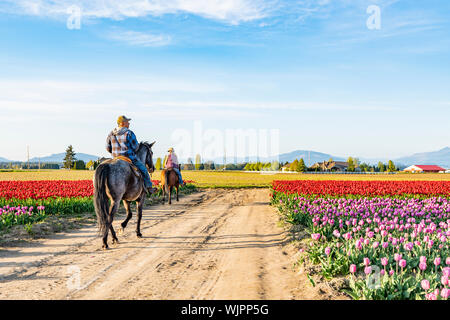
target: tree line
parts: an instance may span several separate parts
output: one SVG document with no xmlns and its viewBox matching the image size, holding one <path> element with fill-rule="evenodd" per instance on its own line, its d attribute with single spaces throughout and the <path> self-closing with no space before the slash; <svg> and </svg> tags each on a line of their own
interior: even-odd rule
<svg viewBox="0 0 450 320">
<path fill-rule="evenodd" d="M 199 153 L 195 158 L 195 163 L 191 158 L 187 158 L 187 162 L 181 165 L 181 170 L 233 170 L 256 171 L 279 171 L 283 165 L 287 171 L 301 172 L 316 171 L 321 170 L 307 167 L 303 158 L 296 159 L 290 163 L 279 163 L 278 161 L 268 162 L 246 162 L 231 164 L 216 164 L 212 161 L 203 162 Z M 357 171 L 366 172 L 394 172 L 398 170 L 393 161 L 389 159 L 388 163 L 379 162 L 377 165 L 370 165 L 366 163 L 360 163 L 359 158 L 348 157 L 347 162 L 347 172 L 353 172 Z M 68 145 L 65 156 L 63 160 L 63 168 L 77 170 L 96 169 L 99 164 L 99 160 L 95 161 L 92 160 L 86 163 L 82 160 L 78 160 L 72 145 Z M 43 164 L 29 163 L 29 169 L 59 169 L 59 164 L 53 163 L 41 163 Z M 24 163 L 7 164 L 1 163 L 0 168 L 9 169 L 24 169 L 28 167 L 28 164 Z M 158 170 L 162 169 L 167 157 L 167 154 L 164 158 L 158 157 L 155 163 L 155 169 Z M 329 162 L 334 161 L 330 157 Z"/>
</svg>

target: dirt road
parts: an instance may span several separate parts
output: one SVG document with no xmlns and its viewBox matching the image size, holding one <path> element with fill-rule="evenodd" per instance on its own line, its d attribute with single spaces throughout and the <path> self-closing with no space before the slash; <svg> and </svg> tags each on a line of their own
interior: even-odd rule
<svg viewBox="0 0 450 320">
<path fill-rule="evenodd" d="M 0 248 L 0 299 L 310 299 L 321 299 L 326 298 L 310 285 L 305 275 L 298 274 L 293 270 L 294 254 L 293 248 L 287 244 L 289 234 L 277 226 L 278 218 L 276 211 L 268 204 L 270 192 L 266 189 L 241 189 L 237 190 L 206 190 L 186 196 L 171 205 L 156 205 L 144 210 L 142 224 L 143 238 L 138 239 L 134 231 L 135 216 L 130 222 L 123 235 L 119 235 L 120 243 L 105 251 L 101 250 L 101 240 L 96 235 L 96 225 L 69 232 L 56 234 L 47 238 Z M 124 216 L 118 216 L 114 223 L 116 230 Z"/>
</svg>

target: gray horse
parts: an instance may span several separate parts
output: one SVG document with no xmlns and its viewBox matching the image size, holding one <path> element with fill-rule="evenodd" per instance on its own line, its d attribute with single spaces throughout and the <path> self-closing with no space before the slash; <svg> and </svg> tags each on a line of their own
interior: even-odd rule
<svg viewBox="0 0 450 320">
<path fill-rule="evenodd" d="M 120 232 L 124 230 L 132 216 L 130 209 L 130 201 L 137 201 L 137 222 L 136 233 L 138 238 L 142 237 L 140 230 L 141 217 L 146 194 L 143 179 L 140 174 L 136 172 L 128 162 L 116 159 L 111 159 L 101 163 L 96 169 L 94 177 L 94 202 L 98 225 L 100 234 L 103 236 L 103 249 L 108 249 L 107 238 L 110 229 L 114 243 L 118 243 L 117 237 L 112 225 L 114 216 L 118 209 L 122 200 L 127 213 L 126 219 L 122 222 Z M 150 172 L 154 171 L 152 146 L 156 143 L 141 142 L 136 153 L 137 157 L 146 165 Z"/>
</svg>

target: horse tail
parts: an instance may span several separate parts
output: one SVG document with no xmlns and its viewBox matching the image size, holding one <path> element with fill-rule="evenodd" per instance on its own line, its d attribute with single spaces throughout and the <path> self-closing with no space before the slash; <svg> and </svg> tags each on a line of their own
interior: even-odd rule
<svg viewBox="0 0 450 320">
<path fill-rule="evenodd" d="M 104 164 L 98 166 L 95 172 L 94 187 L 94 204 L 97 217 L 97 224 L 101 235 L 106 231 L 107 216 L 109 212 L 109 203 L 110 201 L 106 193 L 107 181 L 107 176 L 109 172 L 109 165 Z"/>
</svg>

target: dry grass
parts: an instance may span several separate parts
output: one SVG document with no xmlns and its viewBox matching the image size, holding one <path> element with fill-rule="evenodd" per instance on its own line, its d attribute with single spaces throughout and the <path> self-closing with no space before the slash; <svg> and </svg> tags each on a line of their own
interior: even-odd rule
<svg viewBox="0 0 450 320">
<path fill-rule="evenodd" d="M 182 171 L 183 179 L 188 180 L 193 180 L 197 186 L 202 187 L 263 187 L 271 185 L 273 180 L 401 180 L 442 181 L 450 181 L 450 174 L 404 174 L 404 173 L 389 175 L 351 175 L 329 174 L 324 175 L 308 174 L 294 174 L 288 173 L 264 174 L 252 172 L 232 171 L 218 172 L 220 171 Z M 27 172 L 0 172 L 0 180 L 89 180 L 93 178 L 93 171 L 44 170 L 36 171 Z M 160 170 L 153 174 L 152 179 L 160 180 Z"/>
</svg>

